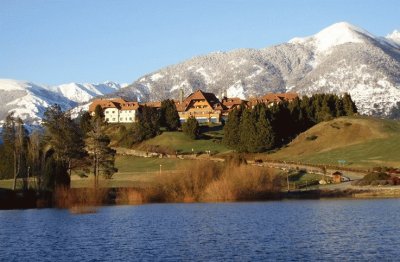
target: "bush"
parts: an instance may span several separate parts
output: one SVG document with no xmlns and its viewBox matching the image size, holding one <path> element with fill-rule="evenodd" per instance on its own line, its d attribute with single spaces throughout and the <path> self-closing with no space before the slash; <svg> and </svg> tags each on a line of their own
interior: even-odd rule
<svg viewBox="0 0 400 262">
<path fill-rule="evenodd" d="M 364 177 L 365 178 L 361 179 L 369 184 L 373 181 L 386 180 L 390 179 L 390 175 L 386 174 L 388 173 L 380 172 L 373 172 L 364 176 Z"/>
<path fill-rule="evenodd" d="M 184 133 L 192 139 L 196 139 L 198 138 L 200 134 L 199 129 L 199 125 L 195 117 L 192 116 L 188 118 L 186 122 L 182 124 L 182 129 Z"/>
</svg>

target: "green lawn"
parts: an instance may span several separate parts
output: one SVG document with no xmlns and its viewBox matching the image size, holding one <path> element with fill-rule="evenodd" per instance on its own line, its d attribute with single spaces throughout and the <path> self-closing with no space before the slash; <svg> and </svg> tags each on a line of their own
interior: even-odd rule
<svg viewBox="0 0 400 262">
<path fill-rule="evenodd" d="M 175 158 L 144 158 L 132 156 L 116 156 L 115 166 L 118 168 L 118 172 L 113 175 L 112 179 L 105 180 L 101 179 L 101 186 L 108 187 L 140 187 L 153 182 L 160 173 L 160 164 L 161 166 L 161 174 L 174 171 L 179 170 L 190 164 L 191 160 L 183 160 Z M 93 182 L 90 177 L 86 178 L 81 178 L 75 175 L 72 179 L 72 187 L 84 187 L 91 186 Z"/>
<path fill-rule="evenodd" d="M 117 156 L 115 164 L 119 171 L 113 175 L 112 179 L 105 180 L 101 178 L 100 185 L 107 187 L 139 187 L 153 182 L 160 173 L 160 164 L 161 166 L 161 174 L 167 172 L 171 172 L 182 169 L 189 165 L 194 160 L 183 160 L 175 158 L 171 159 L 167 158 L 143 158 L 132 156 Z M 72 175 L 72 187 L 91 187 L 93 184 L 92 175 L 90 175 L 86 178 L 82 178 L 77 175 Z M 0 180 L 0 188 L 11 188 L 13 180 L 9 179 L 10 180 Z"/>
<path fill-rule="evenodd" d="M 221 141 L 222 137 L 222 131 L 216 131 L 211 131 L 205 133 L 203 138 L 195 140 L 193 140 L 188 137 L 182 132 L 164 132 L 160 135 L 144 142 L 142 145 L 149 145 L 158 146 L 169 149 L 173 151 L 178 151 L 178 153 L 192 153 L 192 148 L 194 153 L 202 153 L 209 150 L 214 154 L 222 153 L 230 151 L 224 146 Z"/>
</svg>

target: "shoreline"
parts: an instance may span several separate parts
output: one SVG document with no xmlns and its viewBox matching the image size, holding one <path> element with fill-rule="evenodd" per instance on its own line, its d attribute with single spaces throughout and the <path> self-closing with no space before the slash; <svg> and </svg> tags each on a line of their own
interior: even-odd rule
<svg viewBox="0 0 400 262">
<path fill-rule="evenodd" d="M 44 192 L 38 193 L 34 191 L 15 191 L 4 189 L 0 189 L 0 210 L 30 209 L 51 208 L 64 208 L 69 209 L 77 207 L 99 207 L 106 206 L 129 205 L 180 203 L 234 203 L 249 202 L 272 201 L 297 200 L 307 200 L 346 199 L 362 200 L 365 199 L 387 199 L 400 198 L 400 188 L 365 188 L 340 190 L 336 189 L 318 189 L 303 191 L 273 192 L 267 195 L 263 198 L 257 198 L 244 200 L 240 201 L 236 200 L 227 200 L 223 201 L 219 200 L 199 201 L 192 200 L 184 201 L 172 201 L 168 202 L 162 201 L 140 201 L 127 199 L 123 200 L 117 200 L 117 191 L 122 188 L 106 188 L 107 196 L 104 202 L 95 204 L 85 203 L 75 203 L 68 206 L 60 207 L 56 205 L 51 192 Z M 138 189 L 131 188 L 133 191 Z M 78 191 L 82 189 L 74 189 Z"/>
</svg>

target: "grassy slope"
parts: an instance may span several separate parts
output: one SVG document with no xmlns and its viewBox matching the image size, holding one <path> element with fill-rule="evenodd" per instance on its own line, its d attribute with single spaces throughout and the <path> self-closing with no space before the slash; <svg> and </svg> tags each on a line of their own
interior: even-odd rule
<svg viewBox="0 0 400 262">
<path fill-rule="evenodd" d="M 366 168 L 383 165 L 388 166 L 400 166 L 400 122 L 366 117 L 344 117 L 330 121 L 321 123 L 301 134 L 286 147 L 272 154 L 268 155 L 268 158 L 275 159 L 307 162 L 321 164 L 330 164 L 337 165 L 339 160 L 346 160 L 346 166 Z M 306 139 L 313 136 L 318 136 L 315 140 Z"/>
</svg>

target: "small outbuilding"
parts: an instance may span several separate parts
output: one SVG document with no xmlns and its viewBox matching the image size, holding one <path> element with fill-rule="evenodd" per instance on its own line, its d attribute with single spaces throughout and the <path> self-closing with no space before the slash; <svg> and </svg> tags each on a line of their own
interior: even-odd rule
<svg viewBox="0 0 400 262">
<path fill-rule="evenodd" d="M 344 174 L 338 171 L 335 171 L 332 175 L 333 184 L 334 183 L 341 183 L 342 181 L 343 175 Z"/>
</svg>

